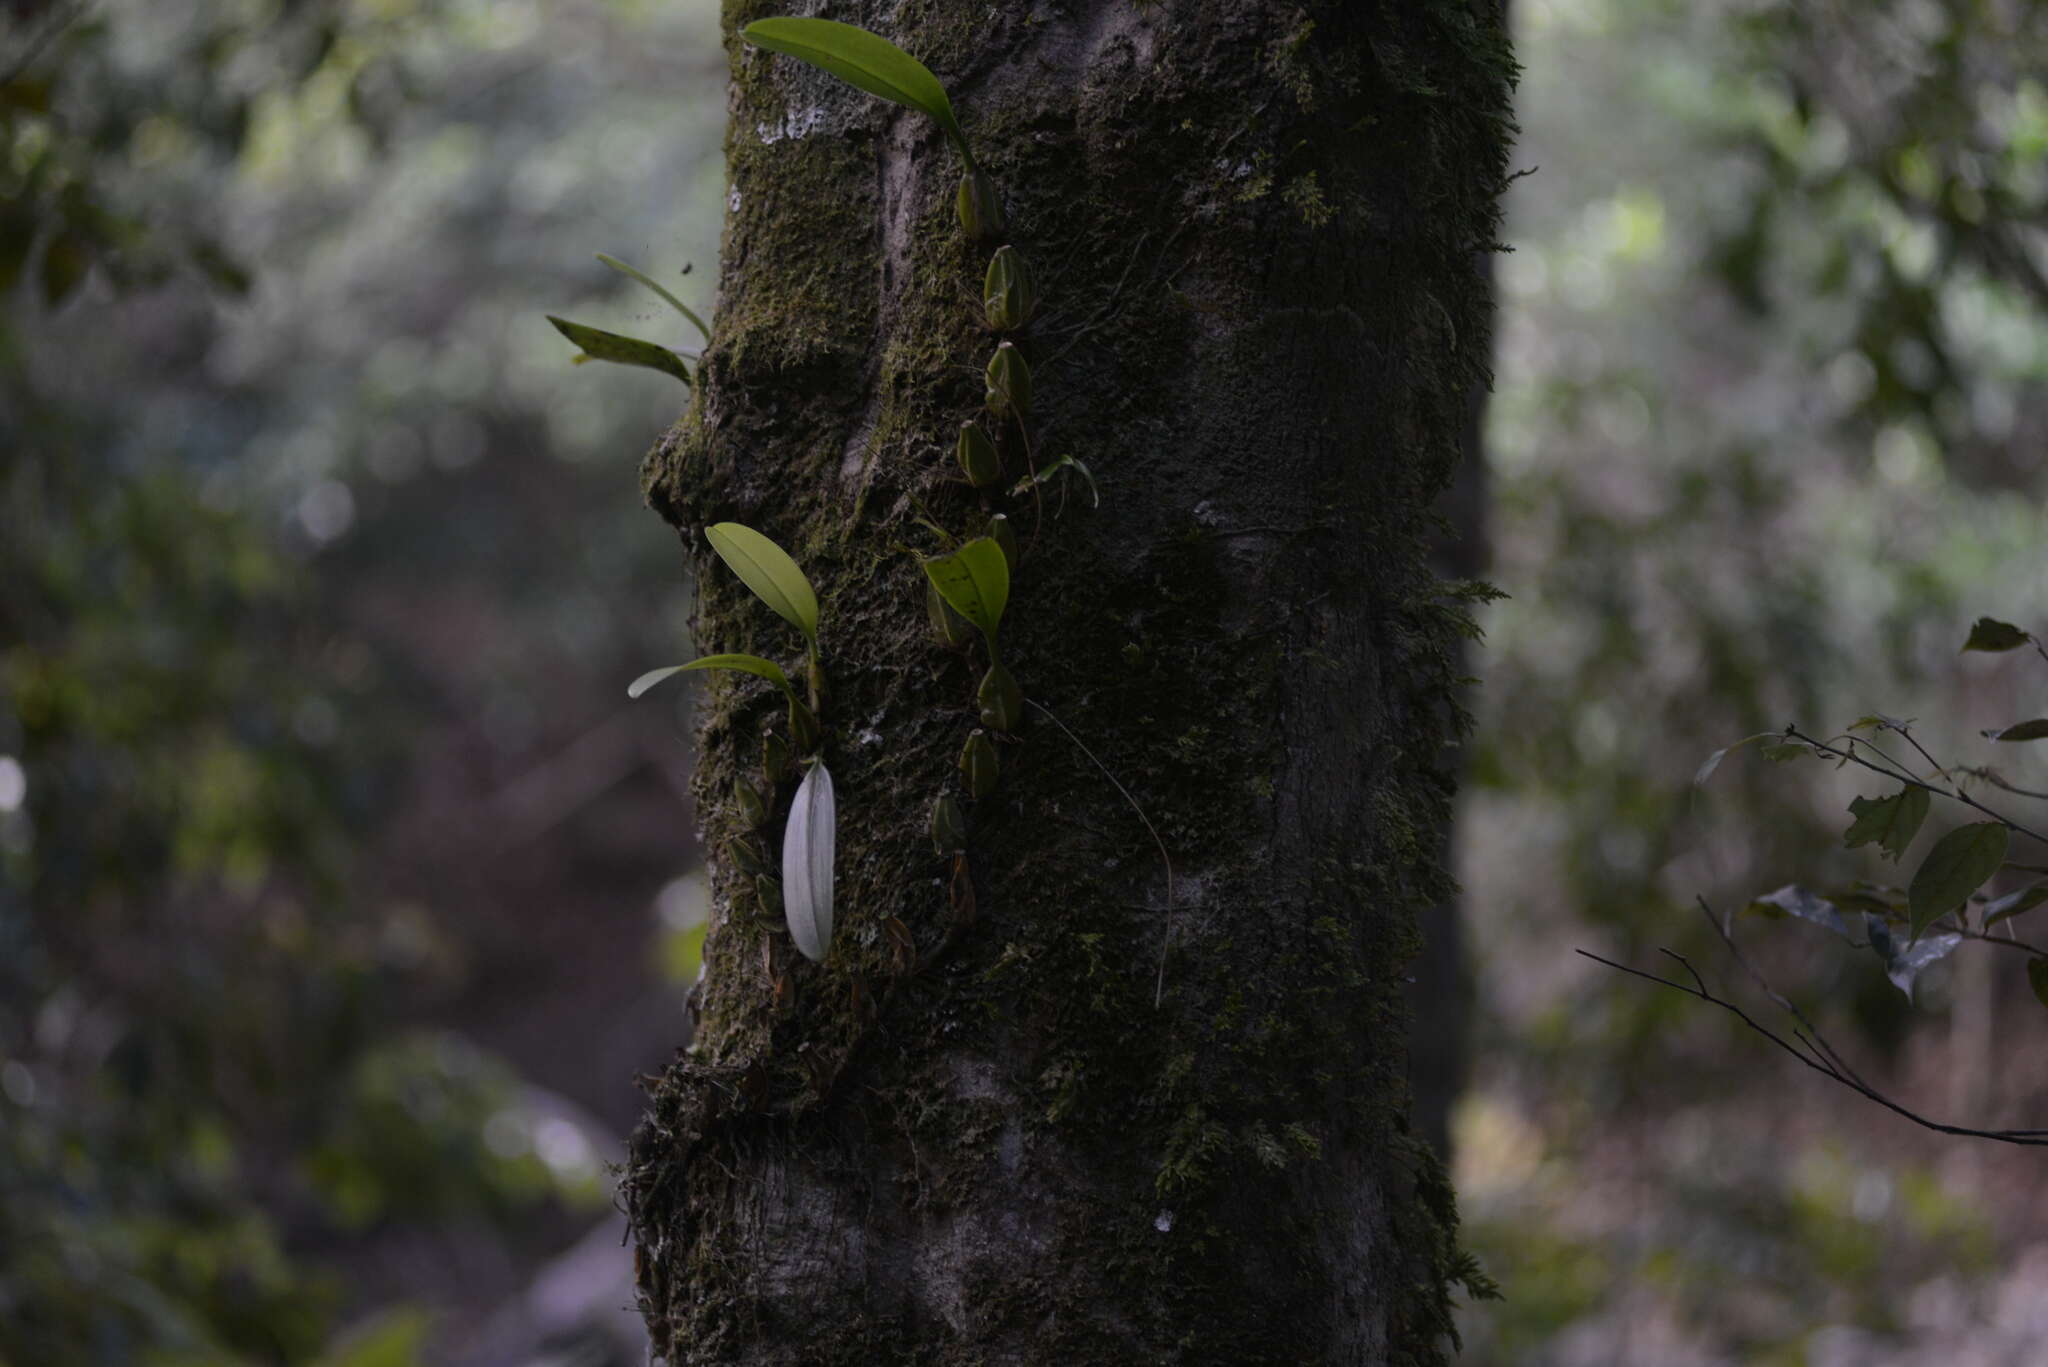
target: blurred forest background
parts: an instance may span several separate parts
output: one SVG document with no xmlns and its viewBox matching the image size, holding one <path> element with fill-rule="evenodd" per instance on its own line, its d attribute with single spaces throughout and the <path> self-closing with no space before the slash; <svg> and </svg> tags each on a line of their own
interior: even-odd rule
<svg viewBox="0 0 2048 1367">
<path fill-rule="evenodd" d="M 687 690 L 629 708 L 624 681 L 684 655 L 688 589 L 670 533 L 638 504 L 635 460 L 687 398 L 666 375 L 571 364 L 544 312 L 685 346 L 678 319 L 592 256 L 623 256 L 709 316 L 722 211 L 723 59 L 711 0 L 0 0 L 0 1260 L 0 1363 L 638 1364 L 628 1264 L 604 1171 L 638 1112 L 634 1081 L 683 1041 L 705 910 L 690 831 Z M 2048 1191 L 2027 1151 L 1939 1138 L 1820 1082 L 1712 1009 L 1590 965 L 1575 946 L 1647 965 L 1664 945 L 1733 980 L 1693 897 L 1730 909 L 1783 882 L 1897 876 L 1839 842 L 1855 775 L 1732 755 L 1703 792 L 1690 779 L 1711 750 L 1794 719 L 1826 735 L 1867 711 L 1914 717 L 1937 755 L 1987 763 L 1979 729 L 2038 713 L 2048 669 L 2029 657 L 1956 654 L 1975 615 L 2047 626 L 2048 7 L 2018 0 L 1516 0 L 1524 131 L 1501 286 L 1500 384 L 1488 420 L 1491 576 L 1512 598 L 1491 608 L 1460 841 L 1476 1005 L 1474 1073 L 1452 1129 L 1469 1236 L 1508 1296 L 1469 1315 L 1467 1361 L 1485 1364 L 2022 1364 L 2048 1339 Z M 1744 942 L 1868 1073 L 1931 1113 L 1988 1126 L 2048 1116 L 2048 1018 L 2004 955 L 1957 953 L 1901 995 L 1877 961 L 1802 923 L 1751 921 Z M 2041 761 L 1997 755 L 2014 783 L 2048 788 Z"/>
</svg>

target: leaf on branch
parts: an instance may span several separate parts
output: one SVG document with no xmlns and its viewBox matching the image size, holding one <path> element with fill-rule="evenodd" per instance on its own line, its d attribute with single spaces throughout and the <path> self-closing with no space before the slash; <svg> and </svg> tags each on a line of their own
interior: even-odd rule
<svg viewBox="0 0 2048 1367">
<path fill-rule="evenodd" d="M 763 19 L 746 26 L 740 36 L 756 46 L 796 58 L 821 69 L 862 90 L 933 117 L 966 156 L 966 143 L 944 88 L 930 70 L 901 48 L 876 34 L 852 25 L 824 19 L 783 17 Z"/>
<path fill-rule="evenodd" d="M 1854 943 L 1854 935 L 1834 904 L 1807 889 L 1794 884 L 1788 884 L 1770 893 L 1758 897 L 1749 904 L 1747 911 L 1768 916 L 1790 915 L 1828 929 Z"/>
<path fill-rule="evenodd" d="M 2003 652 L 2022 647 L 2032 639 L 2028 633 L 2011 624 L 1982 616 L 1973 625 L 1962 651 Z"/>
<path fill-rule="evenodd" d="M 668 348 L 655 343 L 582 325 L 548 314 L 546 319 L 568 340 L 583 350 L 577 361 L 593 360 L 657 370 L 674 376 L 688 386 L 692 383 L 689 368 L 683 357 Z"/>
<path fill-rule="evenodd" d="M 1088 467 L 1070 454 L 1063 454 L 1033 474 L 1027 474 L 1016 482 L 1010 492 L 1013 497 L 1020 496 L 1033 488 L 1044 484 L 1055 475 L 1067 470 L 1072 470 L 1080 476 L 1087 486 L 1091 507 L 1100 507 L 1099 491 Z"/>
<path fill-rule="evenodd" d="M 1931 801 L 1928 790 L 1918 786 L 1909 786 L 1888 797 L 1874 798 L 1856 797 L 1848 806 L 1854 820 L 1844 835 L 1845 848 L 1853 849 L 1875 841 L 1892 860 L 1900 858 L 1917 833 L 1929 812 Z"/>
<path fill-rule="evenodd" d="M 1963 907 L 1972 893 L 1998 870 L 2004 860 L 2010 834 L 2004 823 L 1992 821 L 1960 826 L 1941 838 L 1925 857 L 1908 886 L 1909 912 L 1915 939 L 1940 916 Z"/>
<path fill-rule="evenodd" d="M 1990 740 L 2005 742 L 2018 742 L 2048 739 L 2048 717 L 2021 722 L 2001 729 L 1984 730 L 1980 733 Z"/>
<path fill-rule="evenodd" d="M 1802 742 L 1782 742 L 1763 746 L 1760 752 L 1764 758 L 1777 763 L 1782 763 L 1817 753 L 1812 746 Z"/>
<path fill-rule="evenodd" d="M 2039 883 L 1997 898 L 1986 904 L 1982 910 L 1982 925 L 1987 930 L 1993 925 L 2017 916 L 2048 900 L 2048 883 Z"/>
<path fill-rule="evenodd" d="M 1924 937 L 1893 953 L 1889 958 L 1886 969 L 1888 979 L 1911 1000 L 1915 980 L 1920 972 L 1951 953 L 1963 942 L 1963 936 L 1950 932 Z"/>
<path fill-rule="evenodd" d="M 727 522 L 711 525 L 705 533 L 713 549 L 751 591 L 779 615 L 798 628 L 815 650 L 817 640 L 818 602 L 810 582 L 785 551 L 766 536 L 742 524 Z"/>
<path fill-rule="evenodd" d="M 829 948 L 833 931 L 834 861 L 836 845 L 836 802 L 832 778 L 821 761 L 808 770 L 794 798 L 784 833 L 781 868 L 785 916 L 789 931 L 799 950 L 812 961 L 822 961 Z"/>
</svg>

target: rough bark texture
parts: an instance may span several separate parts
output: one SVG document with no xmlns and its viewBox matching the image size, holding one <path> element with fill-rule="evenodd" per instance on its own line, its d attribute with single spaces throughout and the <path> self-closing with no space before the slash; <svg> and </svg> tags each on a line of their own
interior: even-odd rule
<svg viewBox="0 0 2048 1367">
<path fill-rule="evenodd" d="M 728 221 L 717 323 L 695 404 L 647 462 L 649 501 L 682 532 L 700 568 L 699 645 L 797 659 L 796 637 L 705 556 L 702 527 L 739 519 L 787 545 L 819 588 L 841 827 L 838 934 L 826 964 L 797 961 L 733 867 L 720 863 L 699 1044 L 657 1083 L 625 1180 L 649 1325 L 671 1361 L 760 1363 L 1382 1363 L 1438 1360 L 1459 1259 L 1449 1187 L 1407 1123 L 1404 982 L 1421 915 L 1446 892 L 1438 846 L 1450 789 L 1436 762 L 1456 718 L 1454 646 L 1466 622 L 1425 568 L 1432 502 L 1448 475 L 1488 340 L 1480 261 L 1494 237 L 1512 69 L 1495 6 L 1485 0 L 864 2 L 823 11 L 889 35 L 936 70 L 1008 205 L 1011 240 L 1035 265 L 1046 304 L 1023 344 L 1037 374 L 1036 459 L 1072 452 L 1097 473 L 1103 504 L 1050 492 L 1036 537 L 1031 499 L 997 499 L 1027 541 L 1003 630 L 1005 661 L 1141 803 L 1174 858 L 1172 885 L 1143 826 L 1090 758 L 1040 715 L 1003 747 L 1000 791 L 972 808 L 971 900 L 925 835 L 932 800 L 956 780 L 983 659 L 934 642 L 915 555 L 987 518 L 951 465 L 952 433 L 983 406 L 980 370 L 994 346 L 975 305 L 988 249 L 965 243 L 951 213 L 959 163 L 929 122 L 734 41 Z M 708 689 L 697 784 L 709 844 L 743 833 L 732 783 L 757 772 L 761 729 L 781 716 L 765 685 L 727 679 Z M 893 961 L 886 917 L 914 934 L 916 963 Z M 728 2 L 729 29 L 784 7 Z"/>
</svg>

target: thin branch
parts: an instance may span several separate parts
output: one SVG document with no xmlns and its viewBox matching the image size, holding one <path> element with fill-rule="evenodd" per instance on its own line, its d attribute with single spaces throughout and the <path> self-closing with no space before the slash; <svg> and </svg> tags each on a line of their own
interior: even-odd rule
<svg viewBox="0 0 2048 1367">
<path fill-rule="evenodd" d="M 1163 999 L 1163 985 L 1168 951 L 1172 935 L 1176 906 L 1174 872 L 1170 857 L 1162 838 L 1142 808 L 1106 765 L 1054 714 L 1037 702 L 1026 699 L 1028 705 L 1051 721 L 1101 772 L 1132 809 L 1153 839 L 1165 869 L 1168 897 L 1166 928 L 1162 941 L 1160 960 L 1155 988 L 1155 1010 Z"/>
<path fill-rule="evenodd" d="M 1631 967 L 1579 948 L 1576 953 L 1617 971 L 1684 993 L 1731 1013 L 1750 1029 L 1802 1064 L 1921 1127 L 1947 1135 L 1988 1140 L 2020 1146 L 2048 1146 L 2048 1130 L 1994 1130 L 1949 1124 L 1927 1118 L 1884 1095 L 1838 1063 L 1835 1051 L 1808 1026 L 1795 1033 L 1799 1043 L 1792 1042 L 1751 1017 L 1739 1005 L 1708 990 L 1691 962 L 1668 948 L 1661 951 L 1684 967 L 1692 980 L 1692 985 Z"/>
<path fill-rule="evenodd" d="M 1963 938 L 2017 949 L 2037 958 L 2048 957 L 2048 952 L 2018 939 L 1965 928 L 1960 928 L 1949 933 L 1960 934 Z"/>
<path fill-rule="evenodd" d="M 1946 788 L 1876 764 L 1856 753 L 1855 746 L 1860 744 L 1870 749 L 1868 742 L 1852 741 L 1850 748 L 1845 750 L 1801 732 L 1795 727 L 1788 727 L 1783 734 L 1791 740 L 1806 744 L 1823 753 L 1854 762 L 1870 770 L 1957 801 L 2042 844 L 2048 845 L 2048 836 L 2008 817 L 1969 796 L 1958 787 Z M 1946 772 L 1936 763 L 1937 772 Z"/>
<path fill-rule="evenodd" d="M 1859 1074 L 1846 1062 L 1798 1007 L 1772 987 L 1764 976 L 1742 952 L 1733 935 L 1731 919 L 1715 917 L 1704 898 L 1696 898 L 1696 902 L 1705 918 L 1736 962 L 1765 996 L 1794 1019 L 1804 1033 L 1800 1036 L 1816 1054 L 1860 1086 L 1865 1085 Z"/>
</svg>

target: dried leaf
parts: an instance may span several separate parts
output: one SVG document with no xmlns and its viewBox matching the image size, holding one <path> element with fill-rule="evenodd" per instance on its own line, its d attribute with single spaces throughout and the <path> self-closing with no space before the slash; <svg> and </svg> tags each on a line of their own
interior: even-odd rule
<svg viewBox="0 0 2048 1367">
<path fill-rule="evenodd" d="M 966 157 L 966 143 L 945 90 L 928 68 L 890 41 L 864 29 L 831 20 L 789 17 L 762 19 L 746 26 L 740 36 L 757 46 L 794 57 L 827 72 L 864 91 L 931 116 L 940 125 Z"/>
</svg>

